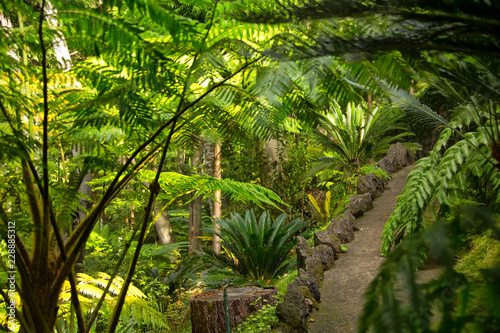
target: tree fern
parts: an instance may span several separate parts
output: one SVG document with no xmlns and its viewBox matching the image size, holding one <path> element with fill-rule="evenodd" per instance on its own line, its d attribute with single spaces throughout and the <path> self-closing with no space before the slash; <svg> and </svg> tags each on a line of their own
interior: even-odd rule
<svg viewBox="0 0 500 333">
<path fill-rule="evenodd" d="M 204 196 L 209 197 L 218 190 L 221 190 L 230 196 L 232 200 L 240 201 L 251 202 L 259 206 L 268 205 L 278 208 L 278 204 L 285 204 L 274 192 L 261 186 L 253 184 L 240 182 L 229 179 L 217 179 L 213 177 L 205 175 L 198 175 L 188 176 L 173 172 L 163 172 L 160 178 L 160 185 L 165 193 L 160 195 L 162 199 L 169 203 L 181 196 L 196 191 L 196 196 Z M 139 181 L 143 182 L 145 181 L 150 182 L 154 176 L 155 171 L 143 170 L 138 176 Z M 113 173 L 106 176 L 92 181 L 89 184 L 93 186 L 98 186 L 107 182 L 114 177 Z"/>
<path fill-rule="evenodd" d="M 422 123 L 428 126 L 449 126 L 448 121 L 438 114 L 428 106 L 420 102 L 418 98 L 411 94 L 405 91 L 400 89 L 386 88 L 386 91 L 394 104 L 402 108 L 410 118 Z"/>
</svg>

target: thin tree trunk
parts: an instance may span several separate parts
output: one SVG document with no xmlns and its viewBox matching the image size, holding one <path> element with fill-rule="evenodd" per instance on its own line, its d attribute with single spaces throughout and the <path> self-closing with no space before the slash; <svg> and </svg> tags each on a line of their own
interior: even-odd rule
<svg viewBox="0 0 500 333">
<path fill-rule="evenodd" d="M 201 241 L 202 231 L 201 233 L 202 223 L 201 219 L 202 215 L 202 199 L 203 198 L 199 197 L 190 202 L 189 207 L 189 238 L 190 244 L 189 253 L 193 252 L 200 251 L 202 243 Z M 204 145 L 202 140 L 200 140 L 200 147 L 197 149 L 195 149 L 191 162 L 192 172 L 197 170 L 200 165 Z"/>
<path fill-rule="evenodd" d="M 76 228 L 77 225 L 87 217 L 87 211 L 89 211 L 92 205 L 92 201 L 86 197 L 92 198 L 92 189 L 88 182 L 92 181 L 92 175 L 89 170 L 85 175 L 79 188 L 79 192 L 85 196 L 80 199 L 80 205 L 83 207 L 78 209 L 78 216 L 74 219 L 73 224 L 73 228 Z M 75 272 L 83 272 L 83 266 L 85 255 L 85 247 L 82 247 L 82 252 L 81 250 L 79 258 L 77 261 L 75 268 Z"/>
<path fill-rule="evenodd" d="M 180 150 L 177 150 L 177 165 L 178 173 L 183 174 L 185 174 L 184 168 L 183 167 L 185 163 L 186 157 L 185 152 Z"/>
<path fill-rule="evenodd" d="M 64 36 L 60 35 L 60 36 L 54 38 L 53 43 L 56 59 L 63 70 L 68 70 L 72 68 L 72 64 L 68 47 L 66 42 Z M 46 8 L 45 13 L 46 11 L 46 18 L 49 24 L 53 28 L 58 28 L 60 25 L 57 19 L 57 10 L 51 5 L 50 1 L 47 1 Z"/>
<path fill-rule="evenodd" d="M 280 171 L 279 168 L 280 165 L 279 160 L 279 154 L 278 150 L 279 146 L 279 143 L 277 139 L 271 139 L 264 143 L 265 161 L 264 169 L 265 177 L 265 181 L 263 185 L 269 188 L 273 188 L 274 186 L 273 181 L 275 173 Z"/>
<path fill-rule="evenodd" d="M 175 239 L 170 223 L 167 211 L 163 210 L 162 204 L 157 198 L 153 205 L 153 211 L 154 217 L 158 216 L 155 222 L 155 226 L 158 237 L 161 245 L 167 245 L 175 243 Z"/>
<path fill-rule="evenodd" d="M 171 227 L 167 211 L 163 210 L 163 205 L 162 201 L 156 198 L 153 204 L 152 209 L 153 218 L 156 218 L 155 223 L 155 228 L 161 245 L 166 245 L 171 244 L 175 242 L 175 238 Z M 147 188 L 150 188 L 151 183 L 145 180 L 143 183 Z"/>
<path fill-rule="evenodd" d="M 212 215 L 214 222 L 213 226 L 215 231 L 220 232 L 220 226 L 215 222 L 222 217 L 222 201 L 221 203 L 222 196 L 221 190 L 217 190 L 214 195 L 213 206 L 213 215 Z M 214 146 L 214 177 L 221 180 L 221 146 L 219 141 Z M 221 249 L 220 238 L 214 234 L 213 239 L 213 249 L 215 253 L 219 254 Z"/>
</svg>

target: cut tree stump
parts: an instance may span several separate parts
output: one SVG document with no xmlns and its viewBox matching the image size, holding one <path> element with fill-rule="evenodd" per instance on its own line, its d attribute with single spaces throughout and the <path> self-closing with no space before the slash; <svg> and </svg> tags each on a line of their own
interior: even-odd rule
<svg viewBox="0 0 500 333">
<path fill-rule="evenodd" d="M 190 302 L 192 329 L 192 333 L 222 333 L 226 332 L 226 326 L 223 295 L 223 290 L 211 290 L 192 297 L 190 298 Z M 266 304 L 274 305 L 275 301 L 274 297 L 278 290 L 274 287 L 266 288 L 250 285 L 252 286 L 231 287 L 227 287 L 230 324 L 231 329 L 235 327 L 243 321 L 243 319 L 259 310 Z"/>
</svg>

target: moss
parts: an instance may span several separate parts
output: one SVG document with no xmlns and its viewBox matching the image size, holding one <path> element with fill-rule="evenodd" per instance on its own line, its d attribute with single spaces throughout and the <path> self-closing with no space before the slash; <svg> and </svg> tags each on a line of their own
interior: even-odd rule
<svg viewBox="0 0 500 333">
<path fill-rule="evenodd" d="M 461 253 L 456 265 L 455 268 L 458 272 L 462 273 L 472 280 L 481 280 L 481 270 L 489 268 L 500 264 L 500 241 L 495 239 L 488 233 L 472 238 L 469 242 L 468 248 Z"/>
<path fill-rule="evenodd" d="M 317 310 L 319 310 L 319 305 L 312 295 L 308 287 L 306 286 L 300 286 L 301 291 L 304 297 L 305 298 L 311 300 L 313 304 L 313 308 Z"/>
</svg>

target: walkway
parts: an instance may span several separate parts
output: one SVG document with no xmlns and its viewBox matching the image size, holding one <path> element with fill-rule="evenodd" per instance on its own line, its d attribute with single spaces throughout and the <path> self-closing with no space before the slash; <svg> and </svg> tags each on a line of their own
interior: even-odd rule
<svg viewBox="0 0 500 333">
<path fill-rule="evenodd" d="M 355 233 L 355 240 L 346 245 L 348 252 L 341 255 L 335 263 L 335 267 L 325 273 L 323 285 L 320 289 L 322 297 L 319 310 L 313 312 L 310 317 L 315 320 L 309 323 L 310 333 L 338 333 L 357 332 L 357 323 L 364 304 L 364 294 L 366 289 L 375 276 L 384 258 L 379 255 L 382 243 L 380 238 L 386 222 L 396 207 L 397 197 L 401 192 L 406 182 L 406 177 L 413 167 L 412 164 L 393 174 L 382 195 L 374 201 L 374 208 L 357 219 L 357 224 L 363 229 Z"/>
</svg>

